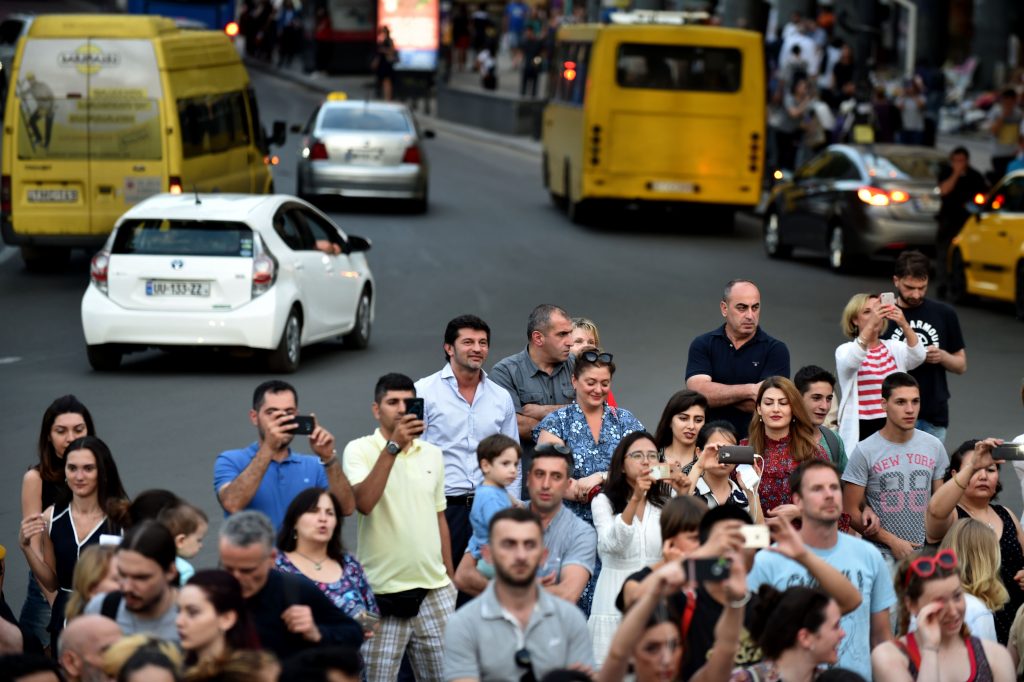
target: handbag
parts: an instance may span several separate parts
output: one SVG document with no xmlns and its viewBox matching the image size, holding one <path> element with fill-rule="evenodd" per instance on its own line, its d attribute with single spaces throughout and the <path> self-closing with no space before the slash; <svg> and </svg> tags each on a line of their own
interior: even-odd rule
<svg viewBox="0 0 1024 682">
<path fill-rule="evenodd" d="M 423 588 L 416 588 L 408 590 L 389 594 L 375 594 L 376 600 L 382 617 L 394 617 L 404 619 L 411 619 L 418 615 L 421 605 L 430 590 Z"/>
</svg>

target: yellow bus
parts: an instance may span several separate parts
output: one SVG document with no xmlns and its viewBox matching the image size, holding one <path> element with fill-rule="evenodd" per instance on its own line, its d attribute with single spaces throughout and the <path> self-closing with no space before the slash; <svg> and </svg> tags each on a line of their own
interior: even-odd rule
<svg viewBox="0 0 1024 682">
<path fill-rule="evenodd" d="M 587 222 L 597 203 L 608 199 L 626 202 L 687 202 L 727 208 L 752 207 L 758 204 L 762 182 L 765 133 L 765 80 L 761 34 L 750 31 L 699 25 L 659 23 L 661 13 L 613 15 L 612 25 L 568 25 L 559 29 L 549 82 L 551 97 L 543 115 L 543 171 L 545 187 L 575 222 Z"/>
<path fill-rule="evenodd" d="M 94 15 L 50 15 L 37 17 L 16 51 L 4 117 L 0 187 L 0 228 L 5 244 L 19 246 L 28 267 L 51 266 L 67 258 L 70 248 L 101 246 L 117 220 L 129 207 L 156 193 L 171 191 L 273 192 L 268 144 L 284 141 L 284 122 L 276 123 L 270 141 L 263 132 L 250 79 L 232 42 L 221 32 L 179 29 L 171 19 L 148 16 Z"/>
</svg>

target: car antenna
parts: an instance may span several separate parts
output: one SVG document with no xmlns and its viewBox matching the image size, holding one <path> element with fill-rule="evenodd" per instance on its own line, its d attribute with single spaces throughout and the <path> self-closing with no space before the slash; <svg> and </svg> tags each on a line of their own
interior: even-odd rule
<svg viewBox="0 0 1024 682">
<path fill-rule="evenodd" d="M 201 205 L 202 203 L 200 199 L 197 187 L 197 186 L 194 182 L 193 187 L 195 198 L 195 205 Z"/>
</svg>

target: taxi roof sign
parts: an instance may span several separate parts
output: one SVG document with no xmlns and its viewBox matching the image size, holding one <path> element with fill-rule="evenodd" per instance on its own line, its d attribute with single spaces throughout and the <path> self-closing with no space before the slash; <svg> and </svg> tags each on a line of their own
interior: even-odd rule
<svg viewBox="0 0 1024 682">
<path fill-rule="evenodd" d="M 349 99 L 347 93 L 343 91 L 334 91 L 327 94 L 326 101 L 345 101 Z"/>
<path fill-rule="evenodd" d="M 611 23 L 624 25 L 639 24 L 683 25 L 709 22 L 710 16 L 707 11 L 670 11 L 648 10 L 634 10 L 626 12 L 613 12 L 610 16 Z"/>
</svg>

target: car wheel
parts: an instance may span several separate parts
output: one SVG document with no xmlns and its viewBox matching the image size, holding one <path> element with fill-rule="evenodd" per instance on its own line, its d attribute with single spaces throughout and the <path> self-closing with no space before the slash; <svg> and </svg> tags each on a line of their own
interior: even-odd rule
<svg viewBox="0 0 1024 682">
<path fill-rule="evenodd" d="M 1015 308 L 1016 316 L 1018 320 L 1024 321 L 1024 260 L 1017 264 L 1016 277 Z"/>
<path fill-rule="evenodd" d="M 411 211 L 416 214 L 423 214 L 427 212 L 428 208 L 428 191 L 425 187 L 421 198 L 414 199 L 411 204 Z"/>
<path fill-rule="evenodd" d="M 774 211 L 770 211 L 767 215 L 764 223 L 763 236 L 763 243 L 766 254 L 771 258 L 788 258 L 792 252 L 792 247 L 788 245 L 783 244 L 781 233 L 779 215 Z"/>
<path fill-rule="evenodd" d="M 967 287 L 965 267 L 962 254 L 958 248 L 951 256 L 950 265 L 948 287 L 948 294 L 951 302 L 961 304 L 967 302 L 969 296 Z"/>
<path fill-rule="evenodd" d="M 829 238 L 827 246 L 829 267 L 835 272 L 846 272 L 850 270 L 851 264 L 851 258 L 846 248 L 844 231 L 841 225 L 833 225 L 830 229 L 829 234 Z"/>
<path fill-rule="evenodd" d="M 371 297 L 369 291 L 364 289 L 357 304 L 355 324 L 351 332 L 344 337 L 344 344 L 350 348 L 357 349 L 365 349 L 369 343 L 371 332 Z"/>
<path fill-rule="evenodd" d="M 296 175 L 296 196 L 302 199 L 308 199 L 306 194 L 304 185 L 302 177 L 302 173 L 301 169 L 298 169 Z"/>
<path fill-rule="evenodd" d="M 301 319 L 294 308 L 289 314 L 284 326 L 281 339 L 277 348 L 270 353 L 267 364 L 270 371 L 278 373 L 291 373 L 297 370 L 301 357 Z"/>
<path fill-rule="evenodd" d="M 90 365 L 94 370 L 104 372 L 118 370 L 124 352 L 114 344 L 103 344 L 101 345 L 87 345 L 87 355 Z"/>
<path fill-rule="evenodd" d="M 572 197 L 571 170 L 568 162 L 565 167 L 565 208 L 566 214 L 570 221 L 579 225 L 585 225 L 589 223 L 590 219 L 590 204 L 584 200 L 577 201 Z"/>
</svg>

